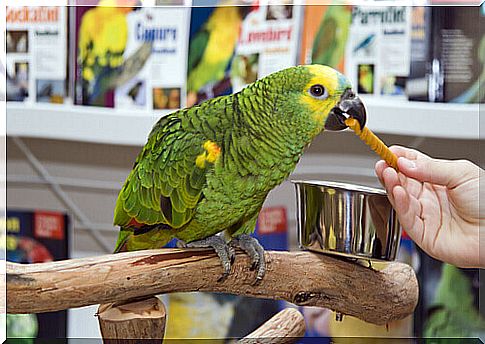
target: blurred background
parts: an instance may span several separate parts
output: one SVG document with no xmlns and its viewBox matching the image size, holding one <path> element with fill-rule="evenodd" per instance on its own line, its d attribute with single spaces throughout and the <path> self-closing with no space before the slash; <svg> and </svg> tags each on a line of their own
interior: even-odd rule
<svg viewBox="0 0 485 344">
<path fill-rule="evenodd" d="M 7 230 L 7 260 L 30 263 L 107 254 L 113 250 L 118 229 L 112 226 L 113 209 L 119 191 L 155 120 L 177 109 L 187 107 L 213 97 L 236 92 L 262 76 L 292 65 L 316 63 L 329 65 L 347 74 L 368 107 L 368 125 L 387 145 L 403 145 L 421 150 L 432 157 L 470 160 L 482 166 L 479 104 L 484 102 L 483 74 L 485 69 L 484 6 L 460 6 L 423 1 L 407 5 L 367 1 L 359 5 L 342 2 L 324 5 L 313 1 L 249 1 L 245 2 L 166 0 L 146 1 L 124 0 L 73 0 L 62 6 L 8 6 L 6 10 L 6 60 L 1 63 L 6 77 L 7 123 L 7 219 L 1 223 Z M 424 255 L 403 233 L 399 259 L 413 266 L 420 280 L 420 303 L 413 316 L 385 327 L 372 326 L 347 316 L 337 322 L 332 311 L 315 308 L 301 308 L 307 322 L 307 336 L 334 338 L 353 336 L 380 337 L 478 337 L 485 328 L 479 308 L 480 271 L 446 266 Z M 289 179 L 270 193 L 258 222 L 256 234 L 266 249 L 299 250 L 296 238 L 295 192 L 291 180 L 314 179 L 379 186 L 373 170 L 378 157 L 351 132 L 325 132 L 312 143 Z M 244 336 L 288 304 L 226 295 L 193 293 L 162 296 L 169 313 L 166 338 L 223 338 Z M 100 335 L 95 313 L 97 305 L 49 314 L 8 316 L 8 335 L 12 337 L 53 337 L 96 338 Z M 210 39 L 225 42 L 220 47 L 209 44 Z M 217 65 L 206 62 L 217 56 Z"/>
</svg>

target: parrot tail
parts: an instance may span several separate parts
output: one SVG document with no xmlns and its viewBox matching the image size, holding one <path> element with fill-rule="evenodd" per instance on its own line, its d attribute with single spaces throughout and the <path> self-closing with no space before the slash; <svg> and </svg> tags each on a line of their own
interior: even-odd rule
<svg viewBox="0 0 485 344">
<path fill-rule="evenodd" d="M 169 226 L 152 225 L 154 226 L 146 226 L 137 229 L 121 227 L 115 249 L 113 253 L 142 250 L 145 249 L 154 249 L 163 247 L 171 241 L 174 237 L 174 233 Z"/>
<path fill-rule="evenodd" d="M 128 229 L 121 228 L 119 234 L 114 252 L 113 253 L 125 252 L 129 250 L 127 248 L 127 243 L 131 235 L 132 236 L 133 235 L 133 231 Z"/>
</svg>

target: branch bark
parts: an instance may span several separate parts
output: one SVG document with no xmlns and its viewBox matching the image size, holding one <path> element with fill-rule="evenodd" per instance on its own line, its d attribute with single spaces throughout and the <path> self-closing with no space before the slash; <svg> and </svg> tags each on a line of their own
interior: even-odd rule
<svg viewBox="0 0 485 344">
<path fill-rule="evenodd" d="M 102 303 L 107 303 L 165 293 L 197 291 L 220 292 L 263 298 L 286 300 L 295 304 L 324 307 L 380 325 L 405 317 L 413 312 L 418 300 L 418 285 L 415 274 L 411 267 L 401 263 L 390 263 L 382 271 L 375 271 L 351 262 L 308 252 L 266 252 L 267 272 L 262 282 L 255 287 L 255 272 L 249 270 L 250 262 L 246 255 L 239 250 L 230 276 L 223 282 L 217 282 L 223 271 L 218 257 L 211 250 L 189 249 L 165 249 L 132 252 L 47 263 L 24 265 L 7 262 L 7 313 L 38 313 Z"/>
<path fill-rule="evenodd" d="M 305 320 L 302 314 L 297 310 L 293 308 L 286 308 L 278 313 L 254 331 L 239 341 L 238 344 L 287 344 L 294 343 L 300 339 L 305 333 L 306 328 L 305 324 Z"/>
<path fill-rule="evenodd" d="M 98 310 L 98 319 L 104 344 L 118 344 L 131 343 L 133 339 L 160 339 L 157 341 L 152 341 L 152 343 L 162 343 L 164 336 L 166 321 L 166 312 L 163 304 L 157 297 L 149 297 L 151 298 L 125 304 L 105 304 L 100 306 Z"/>
</svg>

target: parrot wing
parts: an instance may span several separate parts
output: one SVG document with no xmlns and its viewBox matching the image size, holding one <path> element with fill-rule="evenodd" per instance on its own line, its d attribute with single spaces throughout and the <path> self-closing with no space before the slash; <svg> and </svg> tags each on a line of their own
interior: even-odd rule
<svg viewBox="0 0 485 344">
<path fill-rule="evenodd" d="M 191 132 L 183 130 L 181 119 L 175 116 L 168 116 L 161 119 L 154 127 L 145 146 L 136 160 L 135 165 L 119 195 L 115 210 L 114 224 L 123 227 L 141 227 L 147 225 L 159 225 L 164 224 L 174 229 L 178 229 L 191 220 L 196 206 L 202 197 L 202 191 L 206 183 L 206 173 L 209 166 L 204 163 L 196 163 L 197 158 L 204 155 L 204 138 Z"/>
</svg>

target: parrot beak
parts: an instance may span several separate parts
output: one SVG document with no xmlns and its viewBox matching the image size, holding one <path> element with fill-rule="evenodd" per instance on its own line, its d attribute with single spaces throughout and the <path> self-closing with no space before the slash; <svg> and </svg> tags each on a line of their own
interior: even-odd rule
<svg viewBox="0 0 485 344">
<path fill-rule="evenodd" d="M 356 119 L 359 123 L 361 128 L 365 127 L 366 121 L 366 112 L 365 107 L 361 99 L 353 93 L 351 89 L 346 89 L 342 95 L 340 100 L 338 104 L 331 110 L 326 120 L 325 125 L 325 129 L 329 130 L 336 131 L 342 130 L 347 128 L 345 121 L 349 116 Z"/>
</svg>

